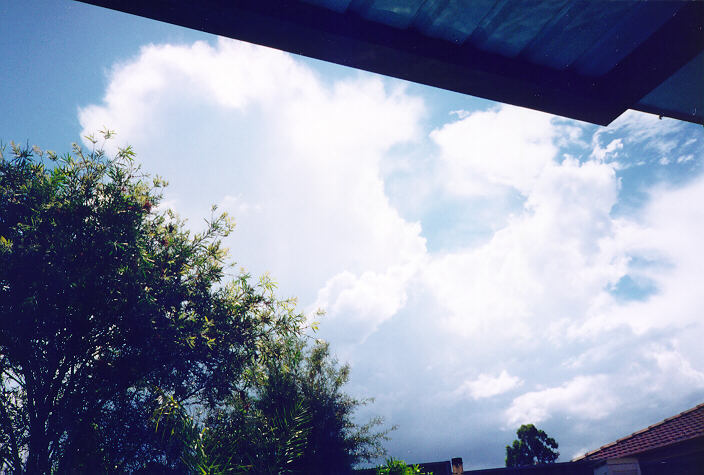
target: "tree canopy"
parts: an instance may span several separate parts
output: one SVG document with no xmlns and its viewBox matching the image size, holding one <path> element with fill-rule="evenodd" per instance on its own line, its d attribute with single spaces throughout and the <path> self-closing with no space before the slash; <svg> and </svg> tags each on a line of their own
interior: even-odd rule
<svg viewBox="0 0 704 475">
<path fill-rule="evenodd" d="M 221 241 L 233 228 L 232 220 L 214 209 L 202 232 L 193 234 L 173 212 L 159 208 L 165 181 L 142 174 L 129 147 L 109 158 L 92 137 L 93 147 L 89 152 L 74 144 L 72 153 L 60 155 L 14 144 L 0 149 L 0 469 L 21 473 L 130 472 L 161 473 L 186 471 L 190 448 L 154 429 L 155 416 L 170 400 L 190 418 L 197 413 L 214 422 L 217 414 L 233 413 L 233 400 L 246 407 L 257 401 L 270 427 L 275 426 L 275 415 L 289 410 L 288 421 L 304 427 L 319 401 L 290 369 L 280 367 L 291 351 L 301 353 L 305 319 L 292 300 L 277 299 L 273 282 L 265 277 L 254 283 L 247 273 L 233 273 Z M 348 404 L 347 412 L 332 407 L 344 427 L 335 429 L 347 434 L 350 411 L 359 401 L 344 398 L 338 391 L 344 379 L 335 371 L 320 376 L 337 378 L 323 394 Z M 264 396 L 275 389 L 276 371 L 293 381 L 293 398 L 267 410 Z M 371 439 L 344 449 L 362 450 Z M 305 445 L 314 430 L 304 429 Z"/>
<path fill-rule="evenodd" d="M 559 456 L 558 448 L 558 444 L 553 438 L 548 436 L 544 431 L 537 428 L 532 424 L 521 425 L 517 432 L 517 437 L 510 446 L 506 446 L 506 467 L 512 467 L 527 466 L 532 465 L 554 463 Z"/>
<path fill-rule="evenodd" d="M 292 343 L 277 364 L 270 364 L 250 391 L 233 394 L 225 406 L 209 412 L 200 424 L 187 415 L 173 400 L 166 400 L 160 411 L 159 418 L 166 432 L 175 432 L 182 444 L 189 448 L 189 463 L 197 473 L 237 473 L 248 471 L 260 474 L 298 473 L 310 475 L 326 475 L 349 474 L 356 463 L 364 461 L 368 462 L 386 453 L 381 444 L 391 429 L 381 430 L 375 429 L 382 421 L 375 418 L 362 425 L 355 424 L 352 417 L 355 410 L 369 401 L 356 399 L 342 392 L 342 387 L 348 381 L 349 366 L 341 366 L 331 357 L 328 344 L 321 341 L 309 346 L 300 340 Z"/>
</svg>

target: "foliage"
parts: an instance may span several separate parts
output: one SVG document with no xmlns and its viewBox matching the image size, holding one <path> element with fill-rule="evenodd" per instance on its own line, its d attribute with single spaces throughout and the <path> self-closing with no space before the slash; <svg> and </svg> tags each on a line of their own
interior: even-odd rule
<svg viewBox="0 0 704 475">
<path fill-rule="evenodd" d="M 559 458 L 558 444 L 554 439 L 550 437 L 542 430 L 537 429 L 532 423 L 527 425 L 522 425 L 517 431 L 517 438 L 511 446 L 506 446 L 506 467 L 513 467 L 553 463 Z"/>
<path fill-rule="evenodd" d="M 213 214 L 200 234 L 192 234 L 172 212 L 158 209 L 164 181 L 141 174 L 130 148 L 120 150 L 112 159 L 105 155 L 91 136 L 94 147 L 89 152 L 74 144 L 73 152 L 64 156 L 12 144 L 9 151 L 0 146 L 0 473 L 187 473 L 210 474 L 255 473 L 349 473 L 354 464 L 380 456 L 389 430 L 378 430 L 379 418 L 359 426 L 352 420 L 356 410 L 370 401 L 354 398 L 342 391 L 349 378 L 349 366 L 337 364 L 326 343 L 308 344 L 302 333 L 304 317 L 296 312 L 295 301 L 275 298 L 275 284 L 265 276 L 255 284 L 247 274 L 227 274 L 227 254 L 220 242 L 234 227 L 226 215 Z"/>
<path fill-rule="evenodd" d="M 408 466 L 403 460 L 397 460 L 392 457 L 386 460 L 386 464 L 381 466 L 377 467 L 377 475 L 432 475 L 432 473 L 422 472 L 419 465 Z"/>
<path fill-rule="evenodd" d="M 185 473 L 215 475 L 241 473 L 279 474 L 296 472 L 292 468 L 294 463 L 302 454 L 310 427 L 310 418 L 300 402 L 295 405 L 292 412 L 283 412 L 275 417 L 262 420 L 262 433 L 254 434 L 243 426 L 234 427 L 235 433 L 241 439 L 244 435 L 255 436 L 249 441 L 257 445 L 258 450 L 243 454 L 240 448 L 230 442 L 232 433 L 229 440 L 207 426 L 198 423 L 172 398 L 162 394 L 160 400 L 161 404 L 154 415 L 158 428 L 169 437 L 175 437 L 184 448 L 182 457 Z M 243 463 L 243 458 L 248 460 Z"/>
<path fill-rule="evenodd" d="M 276 359 L 280 341 L 300 336 L 303 319 L 292 302 L 275 299 L 273 282 L 265 278 L 255 285 L 245 273 L 226 281 L 227 253 L 220 241 L 234 226 L 227 216 L 213 213 L 203 232 L 192 234 L 174 214 L 158 209 L 164 180 L 146 177 L 134 163 L 134 153 L 129 147 L 108 158 L 98 147 L 86 152 L 74 143 L 73 153 L 62 156 L 12 144 L 0 157 L 0 469 L 20 473 L 136 471 L 182 470 L 188 456 L 176 441 L 157 436 L 148 417 L 158 408 L 156 387 L 188 411 L 191 407 L 214 408 L 245 386 Z"/>
<path fill-rule="evenodd" d="M 249 390 L 233 394 L 224 405 L 209 413 L 204 422 L 212 451 L 207 456 L 219 460 L 231 456 L 228 470 L 260 473 L 351 474 L 352 466 L 361 461 L 368 461 L 385 453 L 380 443 L 387 438 L 388 430 L 373 430 L 382 422 L 374 418 L 366 424 L 356 425 L 352 419 L 354 411 L 369 401 L 352 398 L 341 390 L 349 377 L 349 366 L 341 366 L 331 357 L 328 344 L 320 342 L 308 348 L 302 339 L 290 339 L 280 350 L 279 359 L 268 364 L 266 370 L 256 375 Z"/>
<path fill-rule="evenodd" d="M 343 392 L 343 387 L 349 382 L 350 370 L 348 365 L 339 365 L 338 361 L 331 355 L 328 343 L 319 342 L 309 349 L 298 369 L 296 376 L 299 392 L 310 409 L 313 422 L 313 428 L 310 441 L 303 458 L 305 466 L 311 473 L 346 473 L 359 462 L 368 462 L 386 454 L 381 442 L 388 440 L 388 433 L 395 428 L 381 430 L 376 429 L 384 422 L 381 418 L 374 418 L 361 425 L 355 424 L 353 417 L 357 409 L 372 402 L 372 399 L 357 399 Z"/>
</svg>

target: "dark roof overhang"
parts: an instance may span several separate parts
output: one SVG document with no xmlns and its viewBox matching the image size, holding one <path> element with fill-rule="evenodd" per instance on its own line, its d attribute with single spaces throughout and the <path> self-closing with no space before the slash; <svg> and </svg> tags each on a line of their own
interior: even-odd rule
<svg viewBox="0 0 704 475">
<path fill-rule="evenodd" d="M 93 4 L 153 19 L 432 86 L 603 125 L 609 123 L 629 108 L 704 124 L 704 2 L 674 1 L 661 2 L 556 0 L 537 2 L 490 0 L 462 3 L 457 0 L 408 0 L 402 3 L 376 0 L 172 0 L 80 0 Z"/>
</svg>

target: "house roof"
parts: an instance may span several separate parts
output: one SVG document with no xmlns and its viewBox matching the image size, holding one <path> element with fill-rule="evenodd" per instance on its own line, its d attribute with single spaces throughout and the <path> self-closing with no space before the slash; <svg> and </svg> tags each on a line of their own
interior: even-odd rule
<svg viewBox="0 0 704 475">
<path fill-rule="evenodd" d="M 80 0 L 92 4 L 374 72 L 463 93 L 605 125 L 629 108 L 704 124 L 704 88 L 700 87 L 704 71 L 704 3 L 678 0 L 645 2 L 635 0 L 609 1 L 542 0 L 538 1 L 498 0 L 406 0 L 402 2 L 384 0 L 180 0 Z"/>
<path fill-rule="evenodd" d="M 691 409 L 652 425 L 647 428 L 634 433 L 586 454 L 577 460 L 585 459 L 593 461 L 627 457 L 654 449 L 660 448 L 704 436 L 704 402 Z"/>
</svg>

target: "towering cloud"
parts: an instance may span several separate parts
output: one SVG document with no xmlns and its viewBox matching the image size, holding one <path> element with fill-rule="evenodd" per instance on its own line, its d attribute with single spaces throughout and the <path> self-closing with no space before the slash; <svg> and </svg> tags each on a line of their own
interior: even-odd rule
<svg viewBox="0 0 704 475">
<path fill-rule="evenodd" d="M 118 143 L 131 143 L 147 170 L 162 174 L 171 182 L 166 203 L 188 218 L 195 229 L 214 202 L 234 216 L 239 227 L 228 244 L 239 263 L 257 274 L 270 270 L 284 295 L 298 295 L 302 309 L 311 313 L 321 306 L 327 313 L 317 336 L 330 339 L 340 355 L 352 363 L 353 391 L 377 397 L 375 409 L 402 427 L 389 448 L 401 457 L 411 445 L 417 458 L 446 458 L 482 447 L 469 465 L 500 466 L 504 447 L 518 423 L 542 422 L 568 454 L 597 445 L 683 409 L 704 397 L 704 351 L 701 345 L 701 287 L 704 181 L 699 175 L 702 159 L 701 131 L 635 113 L 625 115 L 609 128 L 593 127 L 510 106 L 464 111 L 440 123 L 429 123 L 423 89 L 368 74 L 342 71 L 334 81 L 320 76 L 313 63 L 276 51 L 221 39 L 211 44 L 145 46 L 136 57 L 116 64 L 110 72 L 103 102 L 80 109 L 79 116 L 85 134 L 106 127 L 118 130 Z M 392 188 L 388 168 L 403 162 L 407 187 Z M 433 242 L 442 230 L 453 242 Z M 448 434 L 445 423 L 465 430 Z M 668 165 L 651 167 L 665 156 Z"/>
</svg>

